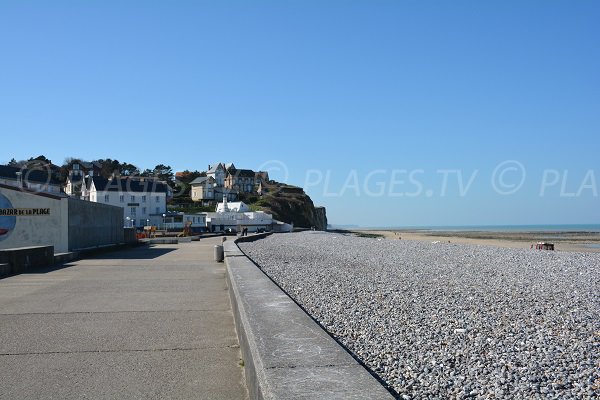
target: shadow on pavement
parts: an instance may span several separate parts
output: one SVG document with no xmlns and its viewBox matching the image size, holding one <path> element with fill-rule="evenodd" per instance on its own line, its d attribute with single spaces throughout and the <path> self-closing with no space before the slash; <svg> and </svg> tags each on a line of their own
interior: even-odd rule
<svg viewBox="0 0 600 400">
<path fill-rule="evenodd" d="M 71 267 L 75 265 L 72 261 L 67 263 L 57 264 L 49 266 L 33 268 L 27 270 L 19 274 L 11 275 L 14 276 L 32 274 L 43 274 L 60 270 L 62 269 Z"/>
<path fill-rule="evenodd" d="M 100 259 L 104 260 L 117 259 L 127 260 L 144 259 L 154 259 L 160 257 L 178 249 L 175 248 L 166 248 L 162 247 L 160 248 L 144 247 L 146 246 L 133 249 L 126 250 L 113 252 L 108 252 L 90 257 L 88 259 Z"/>
</svg>

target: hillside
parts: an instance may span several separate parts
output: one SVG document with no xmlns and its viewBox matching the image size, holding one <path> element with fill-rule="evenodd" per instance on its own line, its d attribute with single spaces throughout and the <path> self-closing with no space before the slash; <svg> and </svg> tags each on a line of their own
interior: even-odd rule
<svg viewBox="0 0 600 400">
<path fill-rule="evenodd" d="M 306 194 L 302 188 L 282 184 L 271 181 L 270 183 L 263 186 L 262 196 L 258 198 L 255 202 L 249 201 L 255 199 L 246 199 L 250 204 L 253 209 L 264 211 L 273 215 L 274 218 L 280 221 L 288 223 L 293 223 L 295 227 L 308 228 L 314 227 L 318 230 L 326 230 L 327 226 L 327 219 L 324 207 L 315 207 L 311 198 Z"/>
</svg>

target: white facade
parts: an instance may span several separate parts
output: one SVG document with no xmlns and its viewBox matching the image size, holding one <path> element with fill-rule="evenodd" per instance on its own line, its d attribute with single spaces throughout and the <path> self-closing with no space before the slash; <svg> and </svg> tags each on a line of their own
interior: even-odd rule
<svg viewBox="0 0 600 400">
<path fill-rule="evenodd" d="M 167 211 L 166 202 L 167 198 L 167 194 L 163 192 L 158 192 L 149 190 L 145 191 L 123 190 L 97 190 L 96 186 L 93 179 L 86 197 L 89 197 L 89 201 L 121 207 L 123 208 L 125 227 L 138 227 L 150 225 L 159 226 L 163 224 L 163 216 Z"/>
<path fill-rule="evenodd" d="M 251 233 L 261 229 L 269 231 L 272 229 L 273 219 L 271 215 L 261 211 L 255 212 L 250 212 L 248 207 L 244 202 L 229 203 L 225 197 L 222 203 L 217 204 L 217 212 L 213 213 L 207 213 L 207 228 L 212 232 L 220 232 L 228 229 L 232 229 L 239 232 L 244 228 L 248 228 Z"/>
<path fill-rule="evenodd" d="M 218 164 L 211 166 L 207 172 L 207 176 L 214 179 L 217 187 L 223 187 L 225 183 L 226 171 L 225 167 L 222 163 L 218 163 Z"/>
</svg>

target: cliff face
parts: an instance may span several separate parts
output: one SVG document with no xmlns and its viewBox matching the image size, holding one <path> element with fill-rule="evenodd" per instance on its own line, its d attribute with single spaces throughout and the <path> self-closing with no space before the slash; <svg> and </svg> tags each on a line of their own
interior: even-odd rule
<svg viewBox="0 0 600 400">
<path fill-rule="evenodd" d="M 324 207 L 315 207 L 315 211 L 317 220 L 317 224 L 315 225 L 317 230 L 327 230 L 328 223 L 326 213 L 326 208 Z"/>
<path fill-rule="evenodd" d="M 315 207 L 313 201 L 301 188 L 277 184 L 266 186 L 262 197 L 254 204 L 257 208 L 273 215 L 274 218 L 280 221 L 288 223 L 293 223 L 295 227 L 309 228 L 314 227 L 318 230 L 326 230 L 327 226 L 327 222 L 326 211 L 324 207 Z"/>
</svg>

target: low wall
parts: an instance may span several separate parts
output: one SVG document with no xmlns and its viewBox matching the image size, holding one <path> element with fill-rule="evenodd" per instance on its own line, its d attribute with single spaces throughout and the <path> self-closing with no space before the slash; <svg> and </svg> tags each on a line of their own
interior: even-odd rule
<svg viewBox="0 0 600 400">
<path fill-rule="evenodd" d="M 136 232 L 135 228 L 123 228 L 124 236 L 123 242 L 129 244 L 137 242 L 137 239 Z"/>
<path fill-rule="evenodd" d="M 257 240 L 269 234 L 260 234 L 241 238 L 236 241 L 225 241 L 224 246 L 228 285 L 244 362 L 246 380 L 251 399 L 311 399 L 315 398 L 364 399 L 393 399 L 390 393 L 362 366 L 332 338 L 240 250 L 235 242 Z"/>
<path fill-rule="evenodd" d="M 123 243 L 125 242 L 123 225 L 123 208 L 99 203 L 70 198 L 68 200 L 68 225 L 69 251 L 108 245 Z"/>
<path fill-rule="evenodd" d="M 31 269 L 50 266 L 54 264 L 54 246 L 37 246 L 33 247 L 26 247 L 3 250 L 0 250 L 0 264 L 7 264 L 2 268 L 0 268 L 0 277 L 23 273 Z"/>
</svg>

